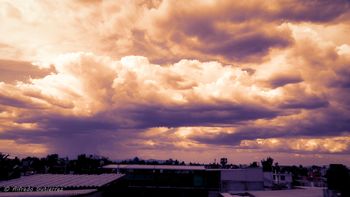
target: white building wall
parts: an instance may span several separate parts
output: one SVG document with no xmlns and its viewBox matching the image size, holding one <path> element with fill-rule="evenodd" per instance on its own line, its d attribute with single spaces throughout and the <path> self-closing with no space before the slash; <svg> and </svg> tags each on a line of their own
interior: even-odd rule
<svg viewBox="0 0 350 197">
<path fill-rule="evenodd" d="M 264 182 L 264 187 L 272 187 L 274 183 L 272 172 L 263 172 Z"/>
<path fill-rule="evenodd" d="M 265 172 L 263 173 L 264 181 L 264 186 L 267 187 L 271 187 L 274 185 L 283 185 L 290 189 L 292 186 L 292 175 L 289 173 L 277 173 L 269 172 Z"/>
</svg>

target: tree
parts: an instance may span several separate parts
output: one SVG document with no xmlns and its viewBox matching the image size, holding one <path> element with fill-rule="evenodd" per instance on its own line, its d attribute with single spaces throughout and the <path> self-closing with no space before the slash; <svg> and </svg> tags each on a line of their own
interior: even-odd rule
<svg viewBox="0 0 350 197">
<path fill-rule="evenodd" d="M 227 158 L 221 158 L 220 161 L 221 166 L 224 167 L 225 167 L 228 161 Z"/>
<path fill-rule="evenodd" d="M 46 160 L 47 165 L 52 166 L 57 165 L 58 163 L 59 158 L 58 154 L 50 154 L 52 155 L 47 155 Z"/>
<path fill-rule="evenodd" d="M 173 165 L 174 161 L 171 157 L 170 159 L 166 160 L 165 163 L 167 165 Z"/>
<path fill-rule="evenodd" d="M 253 162 L 249 165 L 249 167 L 254 168 L 255 168 L 259 167 L 257 162 L 255 161 Z"/>
<path fill-rule="evenodd" d="M 37 173 L 45 173 L 45 164 L 47 162 L 43 159 L 40 160 L 39 158 L 35 157 L 26 157 L 21 160 L 21 164 L 23 172 L 32 171 L 33 171 Z"/>
<path fill-rule="evenodd" d="M 263 171 L 266 172 L 272 172 L 273 161 L 275 161 L 270 157 L 269 157 L 265 160 L 266 159 L 261 160 L 261 164 L 263 168 Z"/>
<path fill-rule="evenodd" d="M 10 167 L 9 165 L 8 158 L 9 155 L 8 154 L 4 154 L 0 153 L 0 180 L 3 180 L 8 179 L 8 171 Z"/>
<path fill-rule="evenodd" d="M 278 162 L 277 161 L 274 165 L 274 171 L 276 172 L 280 172 L 280 167 Z"/>
<path fill-rule="evenodd" d="M 328 184 L 328 189 L 333 190 L 335 190 L 341 193 L 341 196 L 350 196 L 350 187 L 349 189 L 350 183 L 350 178 L 349 169 L 347 169 L 347 167 L 341 164 L 331 164 L 328 170 L 326 175 Z"/>
<path fill-rule="evenodd" d="M 20 172 L 19 165 L 20 163 L 18 158 L 12 159 L 10 159 L 8 154 L 6 154 L 0 153 L 0 180 L 5 180 L 14 178 L 18 178 L 20 176 Z"/>
<path fill-rule="evenodd" d="M 134 164 L 139 164 L 140 160 L 138 157 L 135 157 L 132 162 Z"/>
</svg>

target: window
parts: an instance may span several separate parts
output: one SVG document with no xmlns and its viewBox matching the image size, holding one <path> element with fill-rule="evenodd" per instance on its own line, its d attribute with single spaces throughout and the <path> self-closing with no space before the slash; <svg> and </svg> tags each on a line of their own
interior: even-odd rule
<svg viewBox="0 0 350 197">
<path fill-rule="evenodd" d="M 283 181 L 285 180 L 285 176 L 282 175 L 281 178 L 282 182 Z"/>
</svg>

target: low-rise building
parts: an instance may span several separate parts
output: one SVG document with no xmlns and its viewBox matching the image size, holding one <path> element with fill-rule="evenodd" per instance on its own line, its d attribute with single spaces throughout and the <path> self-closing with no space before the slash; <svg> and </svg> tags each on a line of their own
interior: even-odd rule
<svg viewBox="0 0 350 197">
<path fill-rule="evenodd" d="M 270 188 L 276 187 L 281 188 L 291 189 L 292 187 L 292 174 L 287 172 L 265 172 L 263 173 L 264 181 L 264 186 Z"/>
<path fill-rule="evenodd" d="M 203 166 L 175 165 L 145 165 L 127 164 L 129 165 L 121 164 L 105 165 L 104 169 L 111 172 L 117 172 L 125 174 L 125 181 L 126 187 L 120 188 L 116 193 L 121 195 L 130 196 L 138 196 L 142 195 L 147 196 L 207 196 L 213 191 L 218 193 L 220 180 L 220 171 L 209 171 Z"/>
<path fill-rule="evenodd" d="M 127 183 L 126 191 L 122 193 L 125 194 L 137 196 L 137 192 L 154 196 L 218 196 L 220 192 L 239 191 L 264 190 L 264 181 L 262 168 L 254 168 L 224 169 L 220 168 L 214 169 L 208 169 L 203 166 L 170 165 L 131 165 L 117 164 L 104 166 L 104 169 L 111 171 L 125 174 L 125 180 Z"/>
</svg>

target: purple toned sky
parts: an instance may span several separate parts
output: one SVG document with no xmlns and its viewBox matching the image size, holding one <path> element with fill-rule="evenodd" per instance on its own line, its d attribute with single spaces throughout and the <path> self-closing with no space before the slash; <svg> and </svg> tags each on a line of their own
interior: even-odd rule
<svg viewBox="0 0 350 197">
<path fill-rule="evenodd" d="M 350 164 L 350 2 L 343 0 L 302 1 L 290 0 L 249 1 L 213 0 L 160 0 L 110 1 L 78 0 L 74 1 L 28 0 L 0 0 L 0 151 L 18 156 L 44 156 L 51 153 L 58 153 L 63 156 L 75 156 L 80 153 L 88 153 L 104 155 L 114 159 L 122 159 L 137 156 L 144 158 L 166 159 L 170 157 L 187 161 L 209 162 L 224 156 L 232 163 L 247 163 L 271 156 L 281 164 L 318 164 L 341 163 Z"/>
</svg>

